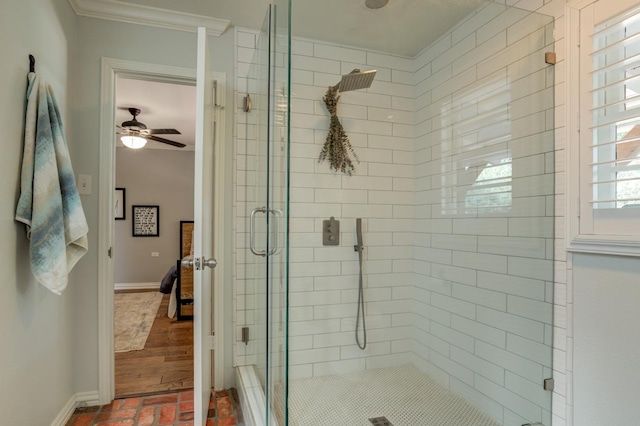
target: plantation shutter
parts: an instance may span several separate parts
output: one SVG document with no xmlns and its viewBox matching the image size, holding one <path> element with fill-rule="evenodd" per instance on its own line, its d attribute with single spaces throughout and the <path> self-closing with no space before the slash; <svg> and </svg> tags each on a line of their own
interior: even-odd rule
<svg viewBox="0 0 640 426">
<path fill-rule="evenodd" d="M 618 13 L 603 20 L 597 6 L 584 9 L 581 14 L 581 122 L 580 126 L 581 152 L 581 204 L 583 212 L 580 219 L 580 231 L 587 234 L 622 235 L 640 235 L 640 9 Z"/>
</svg>

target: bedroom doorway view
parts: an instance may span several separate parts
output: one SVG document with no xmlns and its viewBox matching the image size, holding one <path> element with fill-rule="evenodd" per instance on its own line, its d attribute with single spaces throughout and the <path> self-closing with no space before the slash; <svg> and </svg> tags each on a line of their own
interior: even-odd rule
<svg viewBox="0 0 640 426">
<path fill-rule="evenodd" d="M 114 253 L 114 290 L 115 398 L 137 395 L 192 389 L 194 384 L 193 359 L 193 269 L 180 268 L 180 260 L 191 255 L 194 206 L 194 154 L 196 90 L 194 85 L 177 84 L 119 77 L 116 81 L 115 120 L 118 125 L 116 139 Z"/>
</svg>

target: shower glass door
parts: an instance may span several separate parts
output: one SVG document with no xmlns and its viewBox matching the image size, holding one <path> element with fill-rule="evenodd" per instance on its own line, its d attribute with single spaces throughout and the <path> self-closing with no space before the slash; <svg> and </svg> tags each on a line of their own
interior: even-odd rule
<svg viewBox="0 0 640 426">
<path fill-rule="evenodd" d="M 245 318 L 240 320 L 249 327 L 249 343 L 242 350 L 247 364 L 253 364 L 265 397 L 264 425 L 286 425 L 286 401 L 287 365 L 286 361 L 287 303 L 287 284 L 288 168 L 288 147 L 289 39 L 287 26 L 278 27 L 278 5 L 270 5 L 265 16 L 262 30 L 256 39 L 256 47 L 247 80 L 247 92 L 251 101 L 246 103 L 245 140 L 240 143 L 238 169 L 245 169 L 241 175 L 246 181 L 238 197 L 238 205 L 246 227 L 243 249 L 240 255 L 244 257 Z M 284 14 L 284 23 L 288 22 L 288 7 L 282 7 Z"/>
</svg>

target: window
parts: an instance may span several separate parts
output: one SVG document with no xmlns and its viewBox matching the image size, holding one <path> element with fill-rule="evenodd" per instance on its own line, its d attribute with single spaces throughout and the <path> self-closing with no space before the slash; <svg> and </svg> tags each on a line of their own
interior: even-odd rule
<svg viewBox="0 0 640 426">
<path fill-rule="evenodd" d="M 576 111 L 576 132 L 570 140 L 574 148 L 568 154 L 576 159 L 568 171 L 570 176 L 579 172 L 579 179 L 569 181 L 569 209 L 574 223 L 570 224 L 570 250 L 631 255 L 640 255 L 640 7 L 632 0 L 600 0 L 578 10 L 569 10 L 569 20 L 576 33 L 568 36 L 570 45 L 568 70 L 570 125 Z M 571 205 L 575 196 L 575 206 Z"/>
<path fill-rule="evenodd" d="M 591 59 L 592 66 L 591 113 L 586 115 L 591 125 L 592 145 L 588 148 L 592 150 L 592 203 L 595 210 L 616 209 L 640 205 L 640 129 L 640 29 L 640 11 L 634 11 L 628 16 L 617 16 L 595 27 L 591 39 L 592 48 Z"/>
</svg>

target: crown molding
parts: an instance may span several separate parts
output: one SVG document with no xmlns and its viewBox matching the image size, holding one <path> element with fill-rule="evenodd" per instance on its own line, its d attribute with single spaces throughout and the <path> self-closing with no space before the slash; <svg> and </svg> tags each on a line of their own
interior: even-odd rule
<svg viewBox="0 0 640 426">
<path fill-rule="evenodd" d="M 68 0 L 76 15 L 81 16 L 122 22 L 188 32 L 196 32 L 198 27 L 206 27 L 208 35 L 221 36 L 229 27 L 231 22 L 227 20 L 158 8 L 140 5 L 114 0 Z"/>
</svg>

